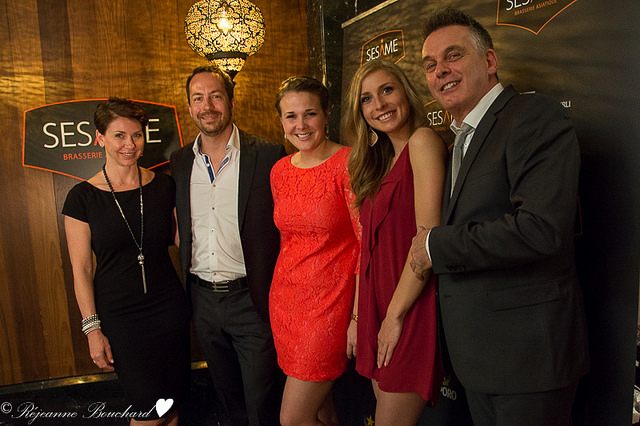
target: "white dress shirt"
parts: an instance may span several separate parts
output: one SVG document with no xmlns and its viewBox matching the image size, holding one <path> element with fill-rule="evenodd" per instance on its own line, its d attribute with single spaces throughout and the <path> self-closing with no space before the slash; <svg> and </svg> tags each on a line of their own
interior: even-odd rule
<svg viewBox="0 0 640 426">
<path fill-rule="evenodd" d="M 232 134 L 225 148 L 225 157 L 220 165 L 211 164 L 209 156 L 200 152 L 201 134 L 197 137 L 193 147 L 195 157 L 191 175 L 190 196 L 192 223 L 192 259 L 190 272 L 207 281 L 218 282 L 237 279 L 246 275 L 238 221 L 238 192 L 240 151 L 239 132 L 234 124 Z"/>
</svg>

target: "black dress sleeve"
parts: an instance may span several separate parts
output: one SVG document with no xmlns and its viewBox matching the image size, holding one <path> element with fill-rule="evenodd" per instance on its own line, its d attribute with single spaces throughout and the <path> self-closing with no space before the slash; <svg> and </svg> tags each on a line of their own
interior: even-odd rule
<svg viewBox="0 0 640 426">
<path fill-rule="evenodd" d="M 62 214 L 84 222 L 88 222 L 88 218 L 86 208 L 86 202 L 88 193 L 86 185 L 90 185 L 85 180 L 72 188 L 67 195 L 62 210 Z"/>
</svg>

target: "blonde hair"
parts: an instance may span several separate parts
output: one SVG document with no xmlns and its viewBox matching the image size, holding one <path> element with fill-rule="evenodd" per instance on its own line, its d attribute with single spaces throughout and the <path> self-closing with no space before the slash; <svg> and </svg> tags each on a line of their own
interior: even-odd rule
<svg viewBox="0 0 640 426">
<path fill-rule="evenodd" d="M 374 146 L 369 146 L 369 133 L 370 129 L 362 113 L 360 100 L 363 80 L 374 71 L 384 71 L 395 77 L 402 86 L 406 94 L 410 107 L 411 133 L 424 124 L 425 117 L 423 104 L 415 89 L 399 66 L 387 60 L 380 59 L 365 63 L 357 70 L 352 79 L 347 93 L 346 104 L 346 110 L 343 114 L 341 126 L 341 140 L 352 147 L 348 165 L 352 188 L 356 197 L 355 204 L 359 209 L 366 198 L 372 198 L 377 193 L 384 178 L 390 170 L 392 158 L 395 154 L 394 149 L 388 137 L 385 133 L 377 131 L 378 141 Z"/>
</svg>

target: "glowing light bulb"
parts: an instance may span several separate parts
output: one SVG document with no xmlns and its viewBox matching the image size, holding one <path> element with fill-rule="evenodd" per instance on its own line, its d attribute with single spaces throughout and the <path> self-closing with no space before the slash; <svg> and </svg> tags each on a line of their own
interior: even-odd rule
<svg viewBox="0 0 640 426">
<path fill-rule="evenodd" d="M 218 24 L 218 28 L 226 34 L 232 29 L 232 26 L 225 16 L 224 16 L 219 20 Z"/>
</svg>

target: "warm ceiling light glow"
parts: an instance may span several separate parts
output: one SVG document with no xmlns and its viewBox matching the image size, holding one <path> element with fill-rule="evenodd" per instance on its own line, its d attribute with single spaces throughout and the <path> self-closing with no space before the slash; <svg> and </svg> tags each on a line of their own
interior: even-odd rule
<svg viewBox="0 0 640 426">
<path fill-rule="evenodd" d="M 264 44 L 265 29 L 263 15 L 257 6 L 246 0 L 201 0 L 191 7 L 185 19 L 185 30 L 187 42 L 193 50 L 229 73 L 233 78 L 242 68 L 246 58 L 256 52 Z"/>
</svg>

